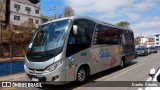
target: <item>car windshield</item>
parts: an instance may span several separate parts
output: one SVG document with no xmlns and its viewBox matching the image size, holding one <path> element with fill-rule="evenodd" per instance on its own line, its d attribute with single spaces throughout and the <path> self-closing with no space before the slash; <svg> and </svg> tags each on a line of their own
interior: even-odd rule
<svg viewBox="0 0 160 90">
<path fill-rule="evenodd" d="M 137 48 L 137 50 L 144 50 L 144 48 Z"/>
<path fill-rule="evenodd" d="M 34 36 L 34 37 L 29 46 L 30 52 L 41 52 L 55 49 L 56 48 L 63 47 L 63 46 L 65 39 L 66 35 L 66 31 L 68 28 L 70 21 L 71 20 L 61 20 L 63 21 L 59 21 L 46 24 L 39 27 L 35 35 Z"/>
</svg>

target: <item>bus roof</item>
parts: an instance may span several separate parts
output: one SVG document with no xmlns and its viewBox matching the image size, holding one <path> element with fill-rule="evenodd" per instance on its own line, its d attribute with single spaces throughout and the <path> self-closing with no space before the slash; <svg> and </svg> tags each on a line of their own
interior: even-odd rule
<svg viewBox="0 0 160 90">
<path fill-rule="evenodd" d="M 118 28 L 125 30 L 132 31 L 131 29 L 119 27 L 119 26 L 108 23 L 104 22 L 101 21 L 90 17 L 84 16 L 72 16 L 70 17 L 66 17 L 54 20 L 47 22 L 43 24 L 42 25 L 54 22 L 62 20 L 71 19 L 71 20 L 78 19 L 86 19 L 91 20 L 98 24 L 106 25 L 111 27 Z"/>
</svg>

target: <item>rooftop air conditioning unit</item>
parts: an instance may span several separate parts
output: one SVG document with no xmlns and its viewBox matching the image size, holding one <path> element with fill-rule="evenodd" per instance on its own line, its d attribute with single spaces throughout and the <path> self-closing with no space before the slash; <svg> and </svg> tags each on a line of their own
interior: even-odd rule
<svg viewBox="0 0 160 90">
<path fill-rule="evenodd" d="M 28 14 L 30 14 L 30 11 L 28 11 Z"/>
</svg>

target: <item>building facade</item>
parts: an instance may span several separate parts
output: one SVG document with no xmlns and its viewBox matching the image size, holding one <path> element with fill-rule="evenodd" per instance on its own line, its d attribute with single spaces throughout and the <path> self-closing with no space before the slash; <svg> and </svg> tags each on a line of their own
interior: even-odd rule
<svg viewBox="0 0 160 90">
<path fill-rule="evenodd" d="M 155 45 L 155 41 L 154 38 L 144 37 L 140 37 L 140 42 L 139 42 L 141 47 L 142 46 L 150 47 Z"/>
<path fill-rule="evenodd" d="M 155 46 L 159 48 L 160 48 L 160 34 L 156 34 L 154 35 L 155 39 Z"/>
<path fill-rule="evenodd" d="M 4 25 L 5 26 L 9 25 L 7 24 L 19 25 L 26 20 L 30 20 L 34 23 L 37 28 L 41 23 L 40 7 L 37 3 L 41 0 L 0 0 L 0 26 Z"/>
<path fill-rule="evenodd" d="M 154 46 L 155 42 L 154 38 L 148 38 L 148 41 L 146 43 L 147 47 L 155 46 L 155 44 Z"/>
<path fill-rule="evenodd" d="M 9 18 L 10 18 L 9 22 L 13 25 L 18 25 L 18 26 L 22 24 L 23 22 L 27 20 L 31 20 L 35 25 L 37 28 L 41 23 L 40 8 L 41 7 L 36 4 L 34 4 L 27 0 L 10 0 L 10 14 Z"/>
</svg>

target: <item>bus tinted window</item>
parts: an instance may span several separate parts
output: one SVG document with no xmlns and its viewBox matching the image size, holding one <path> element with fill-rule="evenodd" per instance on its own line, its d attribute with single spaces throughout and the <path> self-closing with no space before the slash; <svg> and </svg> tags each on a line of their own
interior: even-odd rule
<svg viewBox="0 0 160 90">
<path fill-rule="evenodd" d="M 97 41 L 95 42 L 98 44 L 120 44 L 121 41 L 119 31 L 118 33 L 118 29 L 106 26 L 102 25 L 98 25 L 97 28 L 96 34 L 97 33 L 96 37 L 95 37 Z"/>
<path fill-rule="evenodd" d="M 125 31 L 124 34 L 126 43 L 124 44 L 133 45 L 134 43 L 133 33 L 128 31 Z"/>
<path fill-rule="evenodd" d="M 77 42 L 75 43 L 80 44 L 86 44 L 87 41 L 86 36 L 86 28 L 82 27 L 78 27 L 77 40 Z"/>
<path fill-rule="evenodd" d="M 73 27 L 72 29 L 69 36 L 69 39 L 67 47 L 67 51 L 66 55 L 67 57 L 76 53 L 80 51 L 90 47 L 91 45 L 92 38 L 94 30 L 95 24 L 94 22 L 89 20 L 83 19 L 77 19 L 79 20 L 75 20 L 73 24 L 73 25 L 77 25 L 78 27 L 77 33 L 75 36 L 73 32 Z"/>
</svg>

